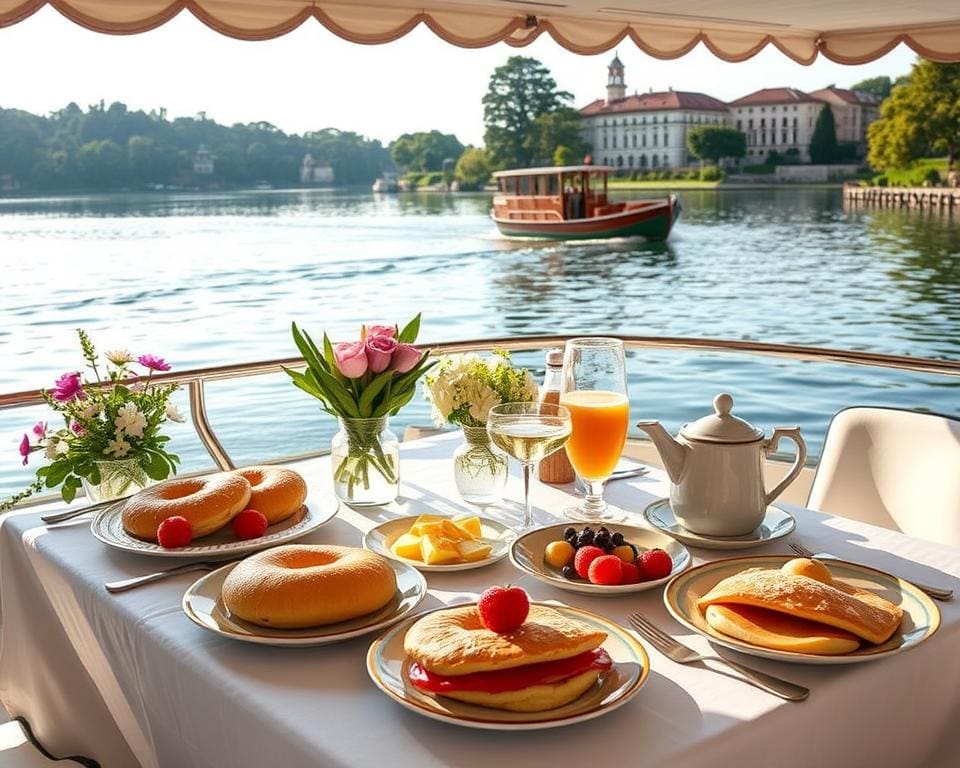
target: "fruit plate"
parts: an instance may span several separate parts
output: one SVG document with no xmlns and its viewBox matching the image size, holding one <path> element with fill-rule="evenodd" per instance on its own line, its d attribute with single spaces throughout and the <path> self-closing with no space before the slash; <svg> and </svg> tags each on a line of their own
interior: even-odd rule
<svg viewBox="0 0 960 768">
<path fill-rule="evenodd" d="M 209 535 L 196 540 L 190 546 L 178 548 L 162 548 L 158 543 L 140 540 L 127 533 L 122 526 L 121 514 L 125 502 L 121 501 L 103 509 L 95 516 L 91 524 L 91 529 L 95 537 L 109 546 L 126 551 L 150 556 L 195 559 L 224 559 L 294 541 L 328 522 L 338 513 L 339 501 L 331 494 L 311 494 L 301 509 L 288 519 L 269 527 L 263 536 L 247 540 L 236 539 L 229 524 Z"/>
<path fill-rule="evenodd" d="M 418 516 L 410 516 L 390 520 L 377 526 L 366 533 L 363 538 L 363 547 L 390 558 L 406 563 L 424 572 L 446 572 L 466 570 L 484 567 L 500 560 L 507 555 L 511 541 L 517 536 L 510 528 L 496 521 L 486 518 L 479 518 L 481 526 L 481 534 L 484 541 L 493 545 L 490 555 L 482 560 L 444 564 L 427 564 L 422 561 L 400 557 L 391 550 L 392 544 L 403 534 L 408 531 Z"/>
<path fill-rule="evenodd" d="M 518 568 L 544 583 L 566 590 L 596 596 L 615 596 L 647 590 L 662 585 L 688 568 L 693 560 L 684 546 L 665 534 L 646 528 L 624 524 L 612 523 L 607 526 L 612 533 L 618 531 L 623 533 L 625 541 L 644 549 L 661 548 L 669 554 L 673 562 L 673 568 L 668 576 L 660 579 L 624 585 L 597 585 L 580 579 L 572 580 L 563 576 L 560 570 L 547 564 L 544 559 L 545 547 L 551 542 L 563 539 L 564 530 L 570 526 L 569 522 L 535 529 L 522 535 L 514 541 L 510 548 L 510 560 Z"/>
<path fill-rule="evenodd" d="M 940 611 L 931 599 L 913 585 L 881 571 L 861 565 L 831 560 L 826 564 L 834 577 L 848 584 L 878 593 L 904 610 L 901 626 L 887 642 L 879 645 L 868 644 L 852 652 L 838 655 L 824 655 L 769 649 L 724 635 L 710 626 L 695 602 L 723 579 L 749 568 L 776 569 L 794 557 L 787 555 L 769 555 L 725 559 L 700 565 L 673 579 L 664 591 L 664 601 L 668 610 L 680 623 L 717 644 L 751 655 L 781 661 L 819 665 L 847 664 L 877 660 L 903 651 L 929 638 L 940 626 Z"/>
<path fill-rule="evenodd" d="M 367 671 L 377 687 L 402 706 L 426 717 L 464 727 L 493 730 L 526 730 L 554 728 L 592 719 L 611 712 L 626 703 L 638 693 L 649 673 L 649 659 L 644 647 L 622 627 L 596 614 L 567 606 L 548 604 L 569 618 L 588 624 L 607 633 L 607 638 L 602 645 L 614 662 L 613 667 L 602 674 L 597 684 L 577 699 L 561 707 L 542 712 L 511 712 L 471 704 L 420 691 L 410 683 L 408 673 L 412 660 L 404 652 L 404 639 L 407 631 L 424 612 L 391 628 L 373 642 L 367 654 Z"/>
<path fill-rule="evenodd" d="M 265 645 L 293 647 L 333 644 L 386 628 L 410 614 L 425 596 L 427 587 L 424 577 L 415 569 L 397 561 L 388 561 L 397 578 L 397 591 L 390 603 L 380 610 L 351 620 L 328 625 L 301 629 L 283 629 L 263 627 L 233 617 L 220 599 L 223 581 L 238 563 L 231 563 L 198 579 L 184 594 L 182 607 L 187 616 L 202 628 L 236 640 Z"/>
<path fill-rule="evenodd" d="M 747 535 L 727 537 L 706 536 L 688 530 L 679 524 L 670 506 L 669 499 L 663 498 L 648 505 L 643 512 L 644 519 L 652 526 L 687 545 L 706 549 L 725 550 L 735 550 L 759 547 L 789 534 L 795 527 L 795 519 L 790 513 L 774 505 L 768 506 L 763 519 L 757 529 Z"/>
</svg>

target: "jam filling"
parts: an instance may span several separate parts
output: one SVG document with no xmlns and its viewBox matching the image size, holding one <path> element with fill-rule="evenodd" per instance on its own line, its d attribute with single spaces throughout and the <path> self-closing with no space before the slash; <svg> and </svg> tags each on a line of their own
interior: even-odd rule
<svg viewBox="0 0 960 768">
<path fill-rule="evenodd" d="M 449 692 L 468 691 L 491 693 L 499 693 L 524 689 L 536 685 L 557 683 L 573 677 L 592 669 L 605 670 L 612 668 L 612 660 L 605 650 L 600 647 L 569 658 L 500 670 L 480 672 L 455 676 L 447 676 L 429 672 L 416 662 L 411 665 L 408 674 L 411 684 L 424 691 L 440 694 Z"/>
</svg>

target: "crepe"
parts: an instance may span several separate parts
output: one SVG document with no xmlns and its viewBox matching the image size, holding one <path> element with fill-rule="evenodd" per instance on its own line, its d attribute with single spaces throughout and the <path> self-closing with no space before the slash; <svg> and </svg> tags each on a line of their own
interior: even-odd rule
<svg viewBox="0 0 960 768">
<path fill-rule="evenodd" d="M 804 559 L 787 562 L 780 570 L 750 568 L 722 580 L 696 602 L 703 612 L 711 605 L 741 605 L 752 606 L 823 624 L 846 631 L 868 642 L 879 644 L 889 639 L 900 625 L 903 612 L 901 608 L 873 593 L 834 581 L 829 572 L 822 564 Z M 814 578 L 802 573 L 811 573 L 819 578 Z"/>
</svg>

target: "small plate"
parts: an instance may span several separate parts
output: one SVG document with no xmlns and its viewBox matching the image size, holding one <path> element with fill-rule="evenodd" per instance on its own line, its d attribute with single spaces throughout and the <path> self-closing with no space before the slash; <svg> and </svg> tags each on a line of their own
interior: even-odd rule
<svg viewBox="0 0 960 768">
<path fill-rule="evenodd" d="M 673 561 L 673 569 L 670 575 L 661 579 L 633 584 L 612 586 L 591 584 L 585 581 L 566 579 L 559 570 L 544 563 L 544 552 L 546 545 L 553 541 L 562 540 L 564 530 L 574 524 L 565 523 L 535 529 L 517 538 L 510 547 L 510 560 L 517 567 L 542 582 L 566 590 L 596 596 L 615 596 L 647 590 L 665 583 L 688 568 L 692 562 L 689 552 L 684 546 L 668 536 L 646 528 L 616 523 L 606 524 L 610 531 L 623 533 L 625 541 L 645 549 L 658 548 L 664 549 Z"/>
<path fill-rule="evenodd" d="M 331 494 L 313 494 L 308 498 L 309 506 L 305 505 L 291 517 L 268 528 L 264 536 L 248 540 L 236 540 L 229 524 L 207 536 L 197 539 L 195 544 L 183 548 L 166 549 L 156 543 L 140 540 L 127 533 L 122 526 L 121 513 L 125 502 L 121 501 L 98 512 L 91 523 L 91 528 L 95 537 L 107 545 L 129 552 L 160 557 L 207 559 L 227 558 L 294 541 L 328 522 L 338 513 L 339 501 Z"/>
<path fill-rule="evenodd" d="M 723 579 L 749 568 L 777 569 L 793 557 L 788 555 L 769 555 L 726 559 L 703 564 L 672 580 L 664 592 L 664 601 L 669 612 L 682 624 L 718 644 L 747 654 L 775 660 L 818 665 L 847 664 L 877 660 L 903 651 L 929 638 L 940 626 L 940 611 L 930 598 L 913 585 L 886 573 L 861 565 L 831 560 L 827 565 L 834 577 L 848 584 L 878 593 L 904 610 L 901 626 L 887 642 L 879 645 L 868 645 L 850 653 L 838 655 L 820 655 L 767 649 L 725 635 L 711 628 L 695 602 Z"/>
<path fill-rule="evenodd" d="M 223 604 L 221 598 L 222 585 L 226 577 L 238 563 L 232 563 L 208 574 L 196 581 L 185 593 L 182 603 L 183 610 L 190 619 L 203 628 L 230 638 L 252 643 L 276 646 L 310 646 L 332 644 L 386 628 L 411 613 L 426 594 L 427 588 L 425 579 L 417 570 L 397 561 L 388 561 L 397 578 L 397 592 L 391 602 L 376 612 L 335 624 L 299 629 L 278 629 L 262 627 L 232 616 Z"/>
<path fill-rule="evenodd" d="M 650 504 L 643 512 L 644 517 L 649 524 L 679 541 L 691 546 L 708 549 L 727 550 L 752 548 L 763 545 L 789 534 L 795 527 L 795 520 L 790 513 L 774 505 L 768 506 L 761 525 L 751 533 L 742 536 L 722 537 L 712 537 L 691 532 L 679 524 L 670 506 L 668 499 L 660 499 Z"/>
<path fill-rule="evenodd" d="M 404 652 L 404 637 L 411 625 L 425 614 L 420 614 L 387 631 L 371 645 L 367 655 L 367 671 L 378 688 L 404 707 L 429 718 L 470 728 L 507 731 L 554 728 L 592 719 L 611 712 L 626 703 L 639 692 L 649 673 L 649 659 L 644 647 L 622 627 L 598 615 L 566 606 L 549 604 L 568 617 L 591 625 L 607 633 L 607 638 L 602 645 L 614 662 L 613 667 L 602 674 L 597 685 L 569 704 L 543 712 L 512 712 L 484 707 L 422 692 L 409 682 L 408 671 L 412 660 Z"/>
<path fill-rule="evenodd" d="M 482 537 L 484 541 L 493 545 L 489 557 L 479 561 L 429 565 L 419 560 L 414 560 L 400 557 L 391 550 L 391 546 L 402 534 L 407 533 L 418 516 L 408 516 L 387 521 L 368 531 L 363 538 L 363 547 L 390 558 L 406 563 L 424 572 L 445 572 L 467 570 L 483 567 L 499 561 L 508 554 L 510 543 L 516 535 L 510 528 L 496 521 L 485 518 L 480 518 Z"/>
</svg>

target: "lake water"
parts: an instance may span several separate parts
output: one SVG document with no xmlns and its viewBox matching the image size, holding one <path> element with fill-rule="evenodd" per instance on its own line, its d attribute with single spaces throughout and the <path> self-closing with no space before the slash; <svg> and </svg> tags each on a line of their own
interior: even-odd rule
<svg viewBox="0 0 960 768">
<path fill-rule="evenodd" d="M 902 211 L 843 211 L 839 189 L 682 192 L 683 213 L 667 244 L 635 240 L 569 244 L 504 242 L 488 219 L 490 196 L 422 194 L 376 197 L 369 192 L 287 191 L 211 194 L 163 194 L 0 200 L 0 259 L 4 284 L 0 306 L 0 392 L 49 386 L 60 373 L 82 365 L 73 329 L 85 327 L 102 350 L 117 347 L 163 355 L 178 369 L 296 355 L 288 330 L 292 319 L 318 335 L 326 328 L 335 339 L 353 338 L 362 322 L 403 322 L 422 309 L 424 342 L 549 332 L 719 337 L 805 344 L 954 359 L 960 357 L 960 224 L 953 218 Z M 795 362 L 743 355 L 635 351 L 629 355 L 632 416 L 660 418 L 671 429 L 708 412 L 716 392 L 732 392 L 738 414 L 762 427 L 800 423 L 816 456 L 831 413 L 853 403 L 887 404 L 959 413 L 960 379 L 847 366 Z M 239 463 L 325 447 L 336 425 L 280 376 L 210 386 L 211 417 L 227 448 Z M 18 489 L 31 476 L 16 457 L 18 437 L 45 409 L 0 412 L 0 496 Z M 171 430 L 187 470 L 210 464 L 188 426 Z M 429 424 L 428 410 L 418 397 L 395 422 Z M 525 365 L 542 367 L 541 353 L 516 357 Z"/>
</svg>

